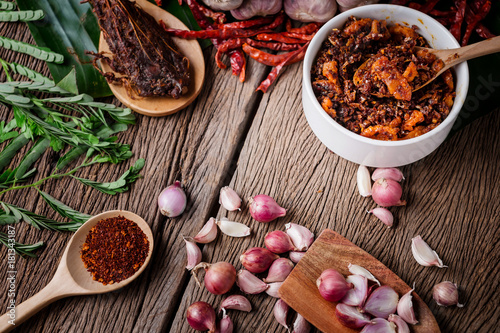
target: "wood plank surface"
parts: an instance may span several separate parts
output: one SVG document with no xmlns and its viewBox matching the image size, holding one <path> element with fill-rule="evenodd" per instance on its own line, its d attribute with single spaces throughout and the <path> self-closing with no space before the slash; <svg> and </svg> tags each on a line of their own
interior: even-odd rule
<svg viewBox="0 0 500 333">
<path fill-rule="evenodd" d="M 238 258 L 249 247 L 262 246 L 265 233 L 278 229 L 284 230 L 284 223 L 293 222 L 307 226 L 317 235 L 327 227 L 336 231 L 378 259 L 410 285 L 415 281 L 417 292 L 430 307 L 443 332 L 494 332 L 500 318 L 499 260 L 500 182 L 500 140 L 497 132 L 500 127 L 500 115 L 498 111 L 476 122 L 446 142 L 427 158 L 404 168 L 403 196 L 408 202 L 407 207 L 393 208 L 397 225 L 389 230 L 365 211 L 376 206 L 371 199 L 359 196 L 355 182 L 357 166 L 331 153 L 317 140 L 307 124 L 301 106 L 301 64 L 293 65 L 284 72 L 273 89 L 262 98 L 253 91 L 269 69 L 249 61 L 248 82 L 241 84 L 226 71 L 222 72 L 215 67 L 212 54 L 206 51 L 207 81 L 203 91 L 193 105 L 173 116 L 159 119 L 138 116 L 138 123 L 120 136 L 120 142 L 131 143 L 135 155 L 132 161 L 116 166 L 99 166 L 82 172 L 82 177 L 95 177 L 102 181 L 112 180 L 127 169 L 136 158 L 145 157 L 144 178 L 137 181 L 129 192 L 115 196 L 108 196 L 69 179 L 47 182 L 42 188 L 65 203 L 85 213 L 96 214 L 109 209 L 127 209 L 139 214 L 152 226 L 156 245 L 150 265 L 139 279 L 123 290 L 115 293 L 61 300 L 48 307 L 19 328 L 18 332 L 192 332 L 185 320 L 185 310 L 193 301 L 206 300 L 217 306 L 224 297 L 212 295 L 197 286 L 184 269 L 186 259 L 182 235 L 194 235 L 210 216 L 224 216 L 251 226 L 252 237 L 235 239 L 222 235 L 203 248 L 203 261 L 228 261 L 241 268 Z M 17 300 L 22 302 L 46 285 L 54 273 L 70 234 L 36 230 L 23 223 L 16 226 L 16 241 L 28 243 L 43 239 L 48 244 L 37 259 L 17 259 Z M 267 224 L 261 224 L 252 220 L 245 205 L 243 212 L 227 213 L 217 202 L 219 188 L 229 184 L 244 198 L 263 193 L 273 196 L 288 211 L 287 216 Z M 271 315 L 275 299 L 264 295 L 249 296 L 255 310 L 250 313 L 229 312 L 238 332 L 286 332 Z M 168 220 L 158 214 L 156 198 L 161 189 L 177 179 L 181 180 L 189 195 L 189 206 L 182 218 Z M 456 282 L 464 289 L 465 308 L 439 308 L 432 299 L 432 285 L 445 280 Z M 436 250 L 448 268 L 422 267 L 415 262 L 410 250 L 411 238 L 419 234 Z M 56 217 L 32 189 L 4 195 L 0 199 L 51 217 Z M 23 24 L 0 24 L 2 36 L 30 41 L 29 33 Z M 0 49 L 0 58 L 25 64 L 35 69 L 43 68 L 40 62 Z M 58 159 L 55 153 L 47 152 L 38 165 L 38 178 L 50 173 Z M 0 284 L 1 309 L 7 309 L 7 283 Z M 0 120 L 11 119 L 10 112 L 2 108 Z M 1 269 L 0 278 L 5 282 L 7 270 Z M 0 256 L 5 259 L 7 251 L 2 246 Z"/>
</svg>

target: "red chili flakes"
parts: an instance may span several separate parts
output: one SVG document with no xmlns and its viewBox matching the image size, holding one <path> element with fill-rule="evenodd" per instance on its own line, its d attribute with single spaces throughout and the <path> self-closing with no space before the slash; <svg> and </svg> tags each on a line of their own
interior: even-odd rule
<svg viewBox="0 0 500 333">
<path fill-rule="evenodd" d="M 147 257 L 149 250 L 149 241 L 147 237 L 136 223 L 121 216 L 100 220 L 90 231 L 86 238 L 81 250 L 81 257 L 87 270 L 93 275 L 93 279 L 106 285 L 109 284 L 117 283 L 133 275 L 143 264 Z"/>
</svg>

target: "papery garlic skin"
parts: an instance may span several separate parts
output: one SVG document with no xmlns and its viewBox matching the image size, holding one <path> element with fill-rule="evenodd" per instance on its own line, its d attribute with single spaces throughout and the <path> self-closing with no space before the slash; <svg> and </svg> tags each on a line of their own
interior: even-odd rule
<svg viewBox="0 0 500 333">
<path fill-rule="evenodd" d="M 220 311 L 223 309 L 230 309 L 242 311 L 247 312 L 251 312 L 252 308 L 251 304 L 247 298 L 241 295 L 232 295 L 223 300 L 220 306 Z"/>
<path fill-rule="evenodd" d="M 285 225 L 286 232 L 290 237 L 297 251 L 306 251 L 311 245 L 314 241 L 314 234 L 310 230 L 303 226 L 293 223 L 289 223 Z"/>
<path fill-rule="evenodd" d="M 213 241 L 214 241 L 217 236 L 217 227 L 215 218 L 210 218 L 203 227 L 193 239 L 195 242 L 205 244 L 209 243 Z"/>
<path fill-rule="evenodd" d="M 358 190 L 361 196 L 366 197 L 371 196 L 372 190 L 372 186 L 370 178 L 370 173 L 367 167 L 363 165 L 360 165 L 357 171 L 357 184 Z"/>
<path fill-rule="evenodd" d="M 381 284 L 370 271 L 361 266 L 350 263 L 348 265 L 348 269 L 351 274 L 364 276 L 365 277 L 369 280 L 375 282 L 380 286 L 381 286 Z"/>
<path fill-rule="evenodd" d="M 287 317 L 289 309 L 289 307 L 283 300 L 279 299 L 278 300 L 275 304 L 273 311 L 274 316 L 278 323 L 285 327 L 288 331 L 290 329 L 289 328 L 287 324 Z"/>
<path fill-rule="evenodd" d="M 272 263 L 269 269 L 267 277 L 262 280 L 267 283 L 278 282 L 283 282 L 288 276 L 293 269 L 294 265 L 292 261 L 286 258 L 279 258 Z"/>
<path fill-rule="evenodd" d="M 392 214 L 388 209 L 380 207 L 377 207 L 367 212 L 374 215 L 386 225 L 390 228 L 394 225 L 393 224 L 394 219 Z"/>
<path fill-rule="evenodd" d="M 220 189 L 219 203 L 227 210 L 230 211 L 240 210 L 241 204 L 241 199 L 235 191 L 231 188 L 227 186 Z"/>
<path fill-rule="evenodd" d="M 270 296 L 277 298 L 279 298 L 280 297 L 278 291 L 281 286 L 284 283 L 282 282 L 274 282 L 268 284 L 268 289 L 266 289 L 266 293 Z"/>
<path fill-rule="evenodd" d="M 394 314 L 390 314 L 388 318 L 388 321 L 393 323 L 396 325 L 398 333 L 410 333 L 410 330 L 407 323 L 399 316 Z"/>
<path fill-rule="evenodd" d="M 444 268 L 446 267 L 441 260 L 436 252 L 424 241 L 420 235 L 418 235 L 412 239 L 412 246 L 411 244 L 412 253 L 415 259 L 420 265 L 427 266 L 436 266 L 440 268 Z"/>
<path fill-rule="evenodd" d="M 305 320 L 305 318 L 298 313 L 296 319 L 293 324 L 293 329 L 292 333 L 309 333 L 311 329 L 311 327 L 310 323 Z"/>
<path fill-rule="evenodd" d="M 233 237 L 245 237 L 250 235 L 251 231 L 251 229 L 247 226 L 241 223 L 230 221 L 228 219 L 223 217 L 219 220 L 215 222 L 219 227 L 219 228 L 223 234 Z"/>
<path fill-rule="evenodd" d="M 462 307 L 465 305 L 459 303 L 458 289 L 457 285 L 449 281 L 445 281 L 438 284 L 433 287 L 433 297 L 436 302 L 439 306 L 451 306 L 455 305 L 458 307 Z"/>
<path fill-rule="evenodd" d="M 241 291 L 247 294 L 258 294 L 263 292 L 269 288 L 267 284 L 250 272 L 242 269 L 238 272 L 236 282 L 239 287 Z"/>
<path fill-rule="evenodd" d="M 406 323 L 414 325 L 418 323 L 418 320 L 417 320 L 414 312 L 411 293 L 412 293 L 414 289 L 411 289 L 409 292 L 402 296 L 397 306 L 397 312 L 398 314 Z"/>
<path fill-rule="evenodd" d="M 189 237 L 185 237 L 184 239 L 186 247 L 187 253 L 187 262 L 186 269 L 191 270 L 197 265 L 201 262 L 202 256 L 201 250 L 200 249 L 193 240 L 193 239 Z"/>
</svg>

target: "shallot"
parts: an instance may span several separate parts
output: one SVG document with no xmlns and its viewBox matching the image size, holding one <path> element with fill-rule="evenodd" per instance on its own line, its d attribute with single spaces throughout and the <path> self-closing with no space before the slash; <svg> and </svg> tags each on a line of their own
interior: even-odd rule
<svg viewBox="0 0 500 333">
<path fill-rule="evenodd" d="M 262 194 L 261 194 L 249 199 L 249 210 L 252 217 L 257 221 L 262 223 L 266 223 L 271 221 L 279 217 L 282 217 L 286 215 L 286 209 L 280 207 L 277 203 L 272 197 Z"/>
<path fill-rule="evenodd" d="M 289 235 L 281 230 L 277 230 L 269 233 L 265 236 L 264 242 L 267 249 L 272 252 L 279 254 L 295 250 L 295 248 Z"/>
<path fill-rule="evenodd" d="M 405 179 L 402 172 L 399 169 L 395 168 L 376 168 L 373 173 L 371 177 L 373 181 L 376 181 L 381 178 L 390 179 L 399 182 Z M 338 0 L 339 4 L 342 3 Z"/>
<path fill-rule="evenodd" d="M 316 282 L 320 295 L 326 300 L 332 302 L 339 302 L 354 285 L 347 283 L 343 275 L 334 269 L 325 269 L 322 273 Z"/>
<path fill-rule="evenodd" d="M 375 318 L 371 320 L 369 324 L 368 324 L 362 329 L 360 333 L 396 333 L 395 327 L 397 326 L 393 323 L 389 322 L 385 319 L 381 318 Z"/>
<path fill-rule="evenodd" d="M 241 295 L 232 295 L 223 300 L 223 301 L 220 306 L 220 309 L 227 309 L 225 310 L 232 309 L 241 311 L 250 312 L 252 308 L 252 307 L 248 299 L 245 297 Z"/>
<path fill-rule="evenodd" d="M 199 268 L 205 269 L 204 283 L 207 290 L 213 294 L 218 295 L 225 294 L 231 289 L 235 282 L 236 278 L 236 271 L 233 265 L 229 263 L 225 262 L 218 262 L 214 264 L 210 264 L 202 262 L 193 268 L 192 273 L 198 285 L 201 287 L 201 284 L 198 279 L 196 274 Z"/>
<path fill-rule="evenodd" d="M 433 297 L 437 304 L 441 306 L 451 306 L 455 305 L 458 307 L 463 307 L 464 305 L 459 303 L 458 290 L 457 285 L 449 281 L 445 281 L 438 284 L 433 287 Z"/>
<path fill-rule="evenodd" d="M 270 267 L 274 260 L 278 259 L 280 257 L 275 254 L 264 248 L 259 247 L 255 247 L 248 250 L 240 256 L 240 260 L 243 266 L 249 271 L 253 273 L 261 273 L 265 271 Z"/>
<path fill-rule="evenodd" d="M 337 4 L 335 0 L 284 0 L 284 8 L 287 15 L 292 19 L 304 22 L 325 22 L 329 20 L 336 14 L 337 8 Z"/>
<path fill-rule="evenodd" d="M 242 269 L 238 273 L 236 282 L 240 289 L 242 291 L 247 294 L 258 294 L 268 289 L 269 287 L 268 285 L 253 274 L 247 270 Z"/>
<path fill-rule="evenodd" d="M 355 307 L 349 306 L 343 303 L 339 303 L 336 305 L 336 309 L 335 313 L 337 318 L 341 324 L 345 326 L 350 328 L 354 328 L 354 329 L 363 327 L 370 322 L 370 318 L 367 314 L 362 313 Z"/>
<path fill-rule="evenodd" d="M 277 14 L 281 10 L 282 6 L 282 0 L 245 0 L 242 5 L 235 9 L 231 10 L 231 15 L 235 18 L 239 20 L 247 20 L 255 16 L 264 16 Z"/>
<path fill-rule="evenodd" d="M 372 197 L 375 202 L 379 205 L 383 207 L 397 206 L 401 206 L 406 205 L 406 201 L 401 200 L 402 190 L 401 185 L 397 182 L 391 179 L 381 178 L 374 182 L 372 189 Z"/>
<path fill-rule="evenodd" d="M 176 217 L 182 214 L 186 208 L 187 200 L 186 194 L 183 190 L 179 181 L 175 181 L 174 184 L 169 186 L 163 190 L 160 194 L 158 198 L 158 205 L 162 214 L 168 217 Z"/>
<path fill-rule="evenodd" d="M 215 311 L 211 305 L 205 302 L 199 301 L 192 304 L 188 307 L 186 315 L 188 323 L 193 329 L 201 331 L 207 331 L 207 330 L 211 333 L 215 332 L 216 328 L 216 318 Z"/>
<path fill-rule="evenodd" d="M 273 262 L 269 268 L 268 276 L 262 280 L 267 283 L 276 282 L 283 282 L 288 276 L 293 269 L 294 265 L 292 261 L 286 258 L 279 258 Z"/>
<path fill-rule="evenodd" d="M 220 11 L 226 11 L 231 10 L 237 8 L 242 4 L 243 0 L 202 0 L 206 5 L 215 10 Z"/>
</svg>

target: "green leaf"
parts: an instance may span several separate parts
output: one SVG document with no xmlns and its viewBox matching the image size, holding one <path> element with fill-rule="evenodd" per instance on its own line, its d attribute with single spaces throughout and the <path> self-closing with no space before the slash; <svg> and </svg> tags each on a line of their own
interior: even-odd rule
<svg viewBox="0 0 500 333">
<path fill-rule="evenodd" d="M 11 10 L 15 9 L 15 4 L 13 2 L 1 1 L 0 2 L 0 10 Z"/>
<path fill-rule="evenodd" d="M 86 185 L 94 188 L 106 194 L 113 195 L 127 191 L 129 189 L 128 185 L 131 184 L 141 177 L 140 174 L 140 170 L 144 167 L 145 163 L 145 159 L 138 159 L 135 164 L 120 177 L 120 178 L 113 182 L 101 183 L 94 181 L 74 176 L 71 176 Z"/>
<path fill-rule="evenodd" d="M 76 71 L 75 67 L 73 67 L 70 72 L 57 83 L 57 87 L 58 87 L 75 95 L 79 93 L 78 83 L 77 82 Z"/>
<path fill-rule="evenodd" d="M 33 11 L 29 10 L 27 11 L 10 11 L 0 12 L 0 21 L 9 22 L 23 21 L 27 22 L 28 21 L 36 21 L 42 19 L 44 16 L 44 12 L 41 10 L 37 10 Z"/>
<path fill-rule="evenodd" d="M 8 66 L 11 71 L 17 74 L 19 74 L 27 77 L 34 81 L 47 83 L 51 83 L 55 85 L 54 81 L 53 81 L 47 77 L 25 66 L 15 63 L 9 63 L 5 62 Z"/>
<path fill-rule="evenodd" d="M 42 191 L 37 188 L 38 191 L 44 200 L 58 213 L 63 217 L 69 218 L 73 222 L 82 224 L 86 222 L 91 216 L 90 215 L 79 212 L 64 204 L 58 200 L 49 195 L 49 194 Z"/>
<path fill-rule="evenodd" d="M 29 172 L 28 169 L 40 158 L 50 145 L 50 139 L 46 138 L 42 138 L 37 141 L 29 151 L 23 158 L 16 170 L 15 177 L 17 179 L 23 179 L 27 178 L 25 173 Z"/>
<path fill-rule="evenodd" d="M 39 47 L 26 43 L 0 36 L 0 46 L 5 48 L 11 50 L 22 53 L 27 54 L 41 60 L 45 61 L 49 63 L 53 62 L 56 63 L 63 63 L 64 59 L 63 55 L 51 51 L 47 48 Z"/>
<path fill-rule="evenodd" d="M 0 232 L 0 243 L 1 243 L 5 246 L 10 249 L 14 249 L 15 252 L 23 257 L 27 256 L 32 257 L 37 257 L 37 256 L 34 252 L 40 249 L 45 246 L 44 242 L 42 241 L 38 242 L 34 244 L 24 244 L 16 242 L 9 242 L 9 237 L 6 233 Z"/>
<path fill-rule="evenodd" d="M 88 3 L 80 4 L 80 0 L 15 0 L 21 10 L 43 10 L 46 16 L 43 23 L 31 22 L 28 25 L 37 45 L 48 48 L 63 55 L 64 61 L 63 65 L 48 64 L 49 69 L 56 83 L 66 77 L 74 68 L 76 72 L 76 81 L 78 88 L 78 93 L 86 93 L 94 97 L 110 96 L 111 92 L 105 79 L 92 65 L 92 58 L 84 52 L 89 51 L 97 52 L 100 30 L 97 21 Z"/>
<path fill-rule="evenodd" d="M 29 139 L 24 135 L 19 135 L 10 142 L 0 153 L 0 170 L 2 170 L 8 165 L 19 150 L 29 142 Z"/>
</svg>

